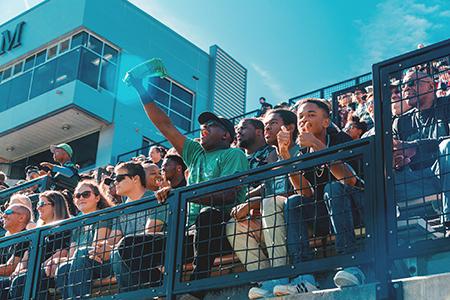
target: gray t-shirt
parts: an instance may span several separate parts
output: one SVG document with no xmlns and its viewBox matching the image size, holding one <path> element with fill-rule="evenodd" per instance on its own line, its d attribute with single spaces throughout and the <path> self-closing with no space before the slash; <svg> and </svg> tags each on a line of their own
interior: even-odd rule
<svg viewBox="0 0 450 300">
<path fill-rule="evenodd" d="M 143 234 L 145 231 L 145 226 L 148 219 L 158 220 L 162 221 L 166 223 L 168 212 L 168 205 L 163 205 L 153 209 L 136 212 L 134 213 L 121 215 L 118 219 L 114 220 L 113 230 L 120 230 L 124 236 L 129 235 Z M 147 197 L 153 195 L 153 192 L 147 191 L 142 198 Z"/>
</svg>

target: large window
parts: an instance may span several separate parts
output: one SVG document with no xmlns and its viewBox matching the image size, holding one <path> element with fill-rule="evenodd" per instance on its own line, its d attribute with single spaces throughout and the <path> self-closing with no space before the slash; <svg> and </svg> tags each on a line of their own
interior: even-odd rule
<svg viewBox="0 0 450 300">
<path fill-rule="evenodd" d="M 10 108 L 74 80 L 78 79 L 95 89 L 102 89 L 115 93 L 118 56 L 119 51 L 91 34 L 82 31 L 49 47 L 7 67 L 0 71 L 0 112 Z"/>
<path fill-rule="evenodd" d="M 156 101 L 159 105 L 169 116 L 174 124 L 181 129 L 187 131 L 192 131 L 192 126 L 193 104 L 194 94 L 190 91 L 177 83 L 169 79 L 158 79 L 155 81 L 151 82 L 149 88 L 153 89 L 155 95 Z"/>
</svg>

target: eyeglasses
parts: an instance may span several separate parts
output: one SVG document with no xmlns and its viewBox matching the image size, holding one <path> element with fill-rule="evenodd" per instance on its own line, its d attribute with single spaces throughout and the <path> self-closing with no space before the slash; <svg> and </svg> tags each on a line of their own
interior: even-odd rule
<svg viewBox="0 0 450 300">
<path fill-rule="evenodd" d="M 43 201 L 39 201 L 37 204 L 37 208 L 43 207 L 48 205 L 52 205 L 50 206 L 54 205 L 51 203 L 47 203 Z"/>
<path fill-rule="evenodd" d="M 79 193 L 75 193 L 74 196 L 74 198 L 78 199 L 82 197 L 86 199 L 90 197 L 92 193 L 92 191 L 86 191 Z"/>
<path fill-rule="evenodd" d="M 123 181 L 126 177 L 130 177 L 135 175 L 129 174 L 119 174 L 115 176 L 114 180 L 115 182 L 119 182 Z"/>
</svg>

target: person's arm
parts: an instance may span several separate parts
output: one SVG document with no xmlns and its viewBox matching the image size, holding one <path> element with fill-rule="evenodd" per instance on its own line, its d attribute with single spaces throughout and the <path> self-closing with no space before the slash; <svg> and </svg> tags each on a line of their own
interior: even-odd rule
<svg viewBox="0 0 450 300">
<path fill-rule="evenodd" d="M 356 185 L 358 181 L 353 170 L 349 165 L 344 162 L 340 161 L 336 161 L 329 164 L 330 171 L 335 178 L 344 184 L 352 186 Z M 306 132 L 300 132 L 299 135 L 300 144 L 305 147 L 310 147 L 316 152 L 327 148 L 327 146 L 321 141 L 315 137 L 312 133 Z"/>
<path fill-rule="evenodd" d="M 236 220 L 236 221 L 240 221 L 246 219 L 252 209 L 257 209 L 259 210 L 261 206 L 261 197 L 256 197 L 249 199 L 245 202 L 234 207 L 233 208 L 230 213 L 230 216 Z"/>
<path fill-rule="evenodd" d="M 151 218 L 147 220 L 145 227 L 145 233 L 147 234 L 151 234 L 163 232 L 164 224 L 165 223 L 161 220 Z"/>
<path fill-rule="evenodd" d="M 97 229 L 94 238 L 92 245 L 92 249 L 89 253 L 89 257 L 94 260 L 100 263 L 109 260 L 112 249 L 112 247 L 108 247 L 109 245 L 108 240 L 110 236 L 111 232 L 111 227 L 106 225 Z"/>
<path fill-rule="evenodd" d="M 277 150 L 279 155 L 282 159 L 287 160 L 291 158 L 291 155 L 289 151 L 292 141 L 292 133 L 284 125 L 280 128 L 282 129 L 277 135 L 277 140 L 278 146 Z M 289 179 L 297 194 L 299 194 L 305 197 L 313 197 L 313 190 L 308 180 L 304 176 L 302 172 L 299 173 L 293 173 L 289 174 Z"/>
<path fill-rule="evenodd" d="M 141 80 L 137 80 L 131 77 L 130 78 L 131 83 L 138 93 L 147 115 L 152 122 L 160 131 L 165 137 L 174 147 L 178 153 L 182 153 L 183 147 L 186 137 L 179 132 L 165 112 L 159 108 L 155 102 L 155 94 L 151 86 L 147 92 L 144 87 Z"/>
<path fill-rule="evenodd" d="M 5 264 L 0 265 L 0 276 L 6 277 L 11 275 L 14 271 L 21 260 L 21 258 L 16 256 L 12 255 Z"/>
</svg>

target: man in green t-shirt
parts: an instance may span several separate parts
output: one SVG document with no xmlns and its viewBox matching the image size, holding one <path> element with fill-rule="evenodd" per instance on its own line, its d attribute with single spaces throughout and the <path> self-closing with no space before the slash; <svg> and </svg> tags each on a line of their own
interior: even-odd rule
<svg viewBox="0 0 450 300">
<path fill-rule="evenodd" d="M 161 110 L 154 101 L 157 94 L 151 86 L 146 90 L 143 86 L 141 79 L 135 79 L 130 74 L 130 82 L 138 93 L 148 116 L 153 123 L 181 155 L 187 166 L 189 171 L 188 185 L 194 184 L 248 170 L 248 164 L 245 154 L 239 149 L 229 148 L 235 136 L 234 126 L 229 120 L 206 111 L 200 115 L 198 120 L 201 125 L 201 133 L 199 142 L 187 138 L 175 127 L 165 112 Z M 245 188 L 238 188 L 219 191 L 200 198 L 191 199 L 188 203 L 188 217 L 187 224 L 194 233 L 192 246 L 193 250 L 193 270 L 192 279 L 199 279 L 209 277 L 215 257 L 231 249 L 225 234 L 225 223 L 229 219 L 231 208 L 245 200 Z M 163 189 L 160 193 L 156 193 L 157 199 L 162 202 L 167 199 L 170 189 Z M 191 260 L 186 256 L 185 261 Z"/>
</svg>

